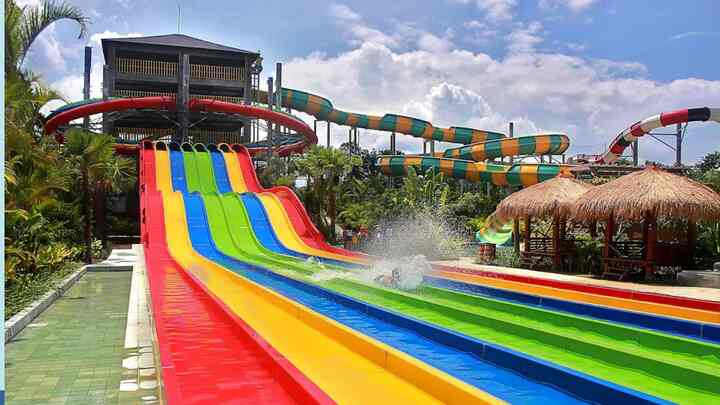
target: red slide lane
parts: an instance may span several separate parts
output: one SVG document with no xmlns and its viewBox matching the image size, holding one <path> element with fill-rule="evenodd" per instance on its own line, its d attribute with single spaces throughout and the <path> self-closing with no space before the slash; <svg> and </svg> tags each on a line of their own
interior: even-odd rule
<svg viewBox="0 0 720 405">
<path fill-rule="evenodd" d="M 154 151 L 143 149 L 141 157 L 141 197 L 143 213 L 143 235 L 154 317 L 159 345 L 164 389 L 167 404 L 273 403 L 332 404 L 332 400 L 220 301 L 205 290 L 203 286 L 186 273 L 171 257 L 167 249 L 161 194 L 155 190 Z"/>
<path fill-rule="evenodd" d="M 275 187 L 268 189 L 264 189 L 259 182 L 247 149 L 243 145 L 235 144 L 230 147 L 237 155 L 242 174 L 249 191 L 257 193 L 267 191 L 275 194 L 281 201 L 297 233 L 307 245 L 317 249 L 324 250 L 336 254 L 355 258 L 370 259 L 367 255 L 338 248 L 329 245 L 310 219 L 304 206 L 292 190 L 286 187 Z"/>
<path fill-rule="evenodd" d="M 470 269 L 460 267 L 441 265 L 433 265 L 434 269 L 439 270 L 470 274 L 490 278 L 494 278 L 523 283 L 538 285 L 555 288 L 626 299 L 697 309 L 709 311 L 720 312 L 720 302 L 688 298 L 655 293 L 635 291 L 628 289 L 598 286 L 582 283 L 547 279 L 539 277 L 533 277 Z"/>
</svg>

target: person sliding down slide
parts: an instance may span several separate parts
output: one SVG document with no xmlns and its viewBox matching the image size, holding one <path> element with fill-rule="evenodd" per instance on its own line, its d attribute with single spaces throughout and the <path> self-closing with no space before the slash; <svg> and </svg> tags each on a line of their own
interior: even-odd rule
<svg viewBox="0 0 720 405">
<path fill-rule="evenodd" d="M 392 269 L 390 276 L 386 275 L 380 275 L 374 279 L 374 281 L 386 287 L 394 288 L 398 288 L 400 279 L 400 273 L 399 268 L 396 267 Z"/>
</svg>

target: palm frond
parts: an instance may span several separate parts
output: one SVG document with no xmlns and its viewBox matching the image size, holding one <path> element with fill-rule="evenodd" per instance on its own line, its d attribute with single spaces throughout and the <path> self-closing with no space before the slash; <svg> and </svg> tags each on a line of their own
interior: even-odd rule
<svg viewBox="0 0 720 405">
<path fill-rule="evenodd" d="M 30 47 L 41 33 L 50 25 L 61 20 L 68 19 L 76 22 L 80 27 L 78 38 L 82 38 L 86 35 L 89 18 L 85 16 L 79 8 L 75 6 L 61 1 L 49 0 L 45 0 L 40 5 L 27 7 L 23 9 L 22 18 L 18 27 L 19 53 L 18 68 L 22 65 Z"/>
</svg>

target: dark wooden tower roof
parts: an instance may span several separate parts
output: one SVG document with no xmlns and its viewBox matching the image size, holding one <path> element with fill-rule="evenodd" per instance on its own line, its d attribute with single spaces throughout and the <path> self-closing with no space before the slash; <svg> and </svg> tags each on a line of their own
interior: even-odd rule
<svg viewBox="0 0 720 405">
<path fill-rule="evenodd" d="M 255 55 L 259 56 L 259 53 L 223 45 L 181 34 L 169 34 L 167 35 L 148 36 L 142 37 L 114 38 L 108 38 L 102 39 L 103 51 L 105 57 L 107 58 L 107 46 L 110 44 L 117 44 L 124 43 L 129 44 L 177 47 L 192 49 L 198 49 L 228 53 L 250 55 Z"/>
</svg>

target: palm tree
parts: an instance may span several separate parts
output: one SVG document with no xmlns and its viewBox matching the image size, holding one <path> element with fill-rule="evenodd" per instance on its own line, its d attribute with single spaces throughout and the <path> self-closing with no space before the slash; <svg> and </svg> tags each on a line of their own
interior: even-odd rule
<svg viewBox="0 0 720 405">
<path fill-rule="evenodd" d="M 5 64 L 6 74 L 11 73 L 21 74 L 22 65 L 30 48 L 39 35 L 48 27 L 55 22 L 66 19 L 74 21 L 81 27 L 78 38 L 82 38 L 86 35 L 89 18 L 85 16 L 79 8 L 61 1 L 45 0 L 34 6 L 19 7 L 13 0 L 5 0 Z"/>
<path fill-rule="evenodd" d="M 92 195 L 98 194 L 98 190 L 115 189 L 125 188 L 130 182 L 135 173 L 135 165 L 131 160 L 115 156 L 113 148 L 114 138 L 108 135 L 92 133 L 78 128 L 74 128 L 66 131 L 65 151 L 74 162 L 78 171 L 83 202 L 85 259 L 88 263 L 92 262 Z M 100 195 L 105 195 L 101 191 Z"/>
<path fill-rule="evenodd" d="M 336 239 L 335 228 L 337 216 L 337 209 L 336 205 L 339 180 L 354 168 L 362 163 L 358 157 L 349 155 L 341 150 L 319 146 L 313 146 L 297 163 L 299 171 L 309 177 L 308 190 L 312 192 L 306 194 L 306 198 L 313 208 L 316 215 L 316 221 L 324 230 L 325 235 L 332 241 Z M 323 212 L 327 214 L 330 222 L 326 227 Z"/>
</svg>

